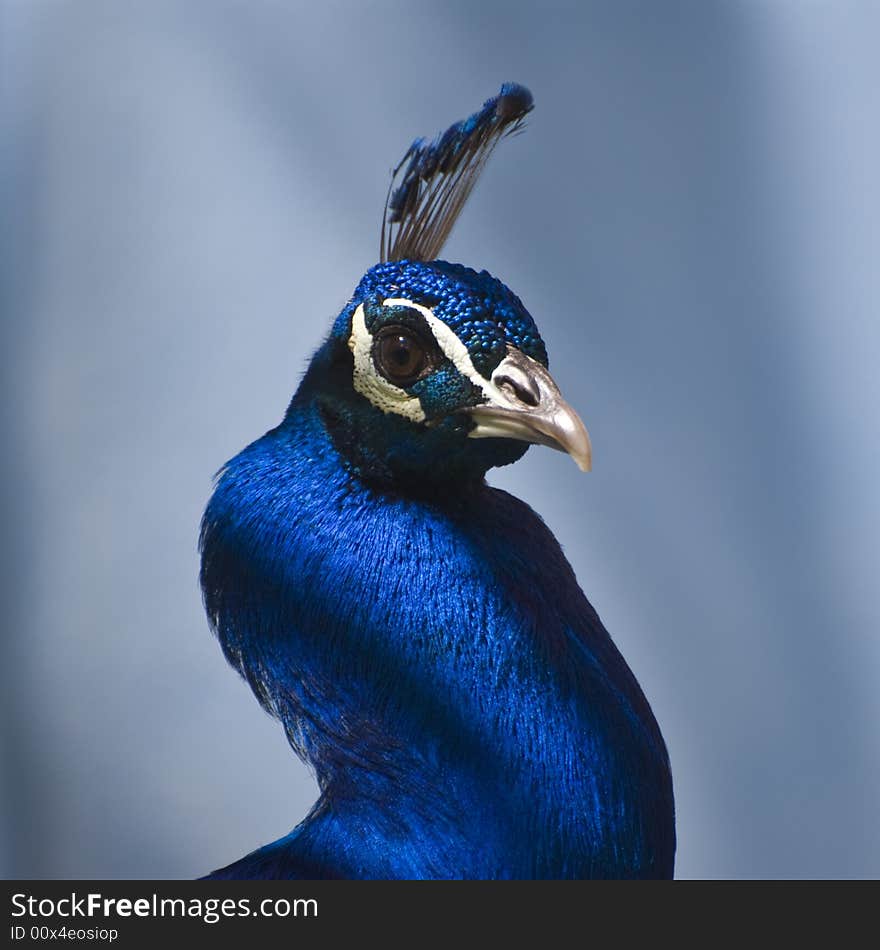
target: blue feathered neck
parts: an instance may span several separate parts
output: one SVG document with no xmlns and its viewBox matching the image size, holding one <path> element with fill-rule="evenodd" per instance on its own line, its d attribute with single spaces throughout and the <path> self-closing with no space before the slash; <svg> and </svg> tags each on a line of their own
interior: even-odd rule
<svg viewBox="0 0 880 950">
<path fill-rule="evenodd" d="M 282 424 L 232 459 L 220 476 L 202 526 L 202 582 L 208 614 L 229 661 L 240 670 L 264 706 L 283 723 L 293 748 L 315 769 L 322 796 L 311 816 L 289 835 L 217 875 L 233 877 L 650 877 L 671 875 L 674 846 L 671 783 L 663 740 L 641 691 L 584 595 L 552 534 L 525 504 L 473 477 L 451 481 L 425 499 L 388 480 L 365 478 L 343 457 L 308 377 Z"/>
</svg>

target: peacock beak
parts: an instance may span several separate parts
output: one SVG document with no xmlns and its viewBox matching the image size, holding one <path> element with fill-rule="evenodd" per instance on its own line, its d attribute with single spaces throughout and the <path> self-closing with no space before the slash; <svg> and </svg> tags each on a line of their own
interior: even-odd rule
<svg viewBox="0 0 880 950">
<path fill-rule="evenodd" d="M 591 470 L 591 445 L 588 433 L 580 417 L 563 397 L 545 366 L 509 345 L 507 355 L 493 372 L 490 385 L 484 389 L 488 401 L 465 410 L 476 424 L 468 434 L 471 438 L 508 438 L 547 446 L 569 454 L 583 472 Z"/>
</svg>

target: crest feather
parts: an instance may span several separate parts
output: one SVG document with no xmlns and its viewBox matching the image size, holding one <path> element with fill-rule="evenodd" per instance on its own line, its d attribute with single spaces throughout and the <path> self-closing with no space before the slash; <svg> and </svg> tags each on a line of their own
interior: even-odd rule
<svg viewBox="0 0 880 950">
<path fill-rule="evenodd" d="M 380 258 L 381 262 L 401 260 L 431 261 L 437 259 L 446 240 L 491 153 L 501 139 L 522 129 L 526 115 L 533 107 L 532 95 L 525 87 L 515 83 L 505 83 L 498 94 L 485 102 L 481 110 L 453 125 L 432 140 L 416 139 L 393 171 L 386 201 L 381 234 Z"/>
</svg>

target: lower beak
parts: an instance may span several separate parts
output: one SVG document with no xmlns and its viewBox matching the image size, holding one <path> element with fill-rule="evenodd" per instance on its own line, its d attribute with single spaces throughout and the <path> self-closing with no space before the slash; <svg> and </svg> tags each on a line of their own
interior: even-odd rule
<svg viewBox="0 0 880 950">
<path fill-rule="evenodd" d="M 591 470 L 591 446 L 588 433 L 579 416 L 563 398 L 556 384 L 545 367 L 513 347 L 508 346 L 507 355 L 492 374 L 487 402 L 464 410 L 476 424 L 468 436 L 474 438 L 508 438 L 547 446 L 569 454 L 583 472 Z"/>
</svg>

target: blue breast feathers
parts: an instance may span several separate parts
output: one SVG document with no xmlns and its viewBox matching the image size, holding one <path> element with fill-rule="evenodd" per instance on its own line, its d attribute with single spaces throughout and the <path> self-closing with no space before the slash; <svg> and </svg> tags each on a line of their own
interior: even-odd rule
<svg viewBox="0 0 880 950">
<path fill-rule="evenodd" d="M 208 613 L 228 659 L 245 677 L 264 706 L 283 723 L 293 747 L 314 767 L 322 794 L 310 817 L 291 834 L 222 871 L 216 877 L 505 878 L 670 877 L 674 850 L 671 782 L 664 742 L 639 687 L 581 590 L 559 546 L 542 521 L 523 503 L 478 481 L 424 501 L 365 483 L 339 455 L 315 401 L 295 402 L 283 423 L 246 449 L 223 469 L 202 525 L 202 581 Z"/>
</svg>

